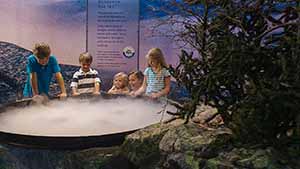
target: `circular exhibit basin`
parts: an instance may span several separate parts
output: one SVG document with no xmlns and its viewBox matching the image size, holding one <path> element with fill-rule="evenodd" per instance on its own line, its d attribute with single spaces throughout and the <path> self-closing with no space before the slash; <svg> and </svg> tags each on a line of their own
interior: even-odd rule
<svg viewBox="0 0 300 169">
<path fill-rule="evenodd" d="M 27 99 L 8 104 L 0 108 L 0 142 L 6 144 L 30 148 L 53 149 L 62 149 L 66 150 L 73 149 L 82 149 L 94 147 L 107 147 L 119 145 L 123 143 L 125 136 L 137 130 L 153 124 L 158 123 L 171 117 L 165 113 L 166 109 L 175 109 L 171 105 L 167 105 L 166 102 L 159 102 L 141 98 L 140 99 L 125 97 L 102 97 L 68 98 L 65 100 L 51 100 L 46 103 L 34 104 L 31 99 Z"/>
</svg>

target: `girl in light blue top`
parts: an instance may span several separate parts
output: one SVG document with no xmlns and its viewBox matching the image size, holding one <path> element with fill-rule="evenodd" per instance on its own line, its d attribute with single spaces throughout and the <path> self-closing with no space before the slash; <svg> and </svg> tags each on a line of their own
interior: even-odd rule
<svg viewBox="0 0 300 169">
<path fill-rule="evenodd" d="M 170 74 L 166 67 L 168 67 L 165 61 L 164 56 L 162 52 L 159 48 L 153 48 L 149 50 L 147 55 L 146 56 L 148 64 L 148 67 L 145 69 L 144 74 L 144 80 L 141 88 L 132 94 L 134 96 L 138 96 L 143 94 L 144 92 L 146 96 L 148 96 L 154 99 L 159 98 L 163 96 L 166 96 L 170 91 Z"/>
</svg>

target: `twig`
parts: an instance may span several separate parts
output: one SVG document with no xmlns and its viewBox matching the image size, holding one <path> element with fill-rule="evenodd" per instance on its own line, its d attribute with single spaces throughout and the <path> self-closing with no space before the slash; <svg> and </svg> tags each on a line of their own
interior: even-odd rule
<svg viewBox="0 0 300 169">
<path fill-rule="evenodd" d="M 295 25 L 297 24 L 292 22 L 290 23 L 286 23 L 279 25 L 276 26 L 271 28 L 271 29 L 268 30 L 264 32 L 255 39 L 257 40 L 263 38 L 264 36 L 273 31 L 282 27 L 288 26 L 291 25 Z"/>
<path fill-rule="evenodd" d="M 174 116 L 178 116 L 182 114 L 177 112 L 176 113 L 168 111 L 166 111 L 166 113 Z"/>
<path fill-rule="evenodd" d="M 212 120 L 218 115 L 221 113 L 216 113 L 213 115 L 207 119 L 206 119 L 204 123 L 208 123 Z"/>
<path fill-rule="evenodd" d="M 162 122 L 165 124 L 169 123 L 180 118 L 181 117 L 175 116 L 171 117 L 172 118 L 165 120 L 167 121 Z"/>
<path fill-rule="evenodd" d="M 161 128 L 162 124 L 164 116 L 166 109 L 166 108 L 168 104 L 168 100 L 166 98 L 166 102 L 163 106 L 163 108 L 161 112 L 162 112 L 162 115 L 160 121 L 160 126 Z"/>
</svg>

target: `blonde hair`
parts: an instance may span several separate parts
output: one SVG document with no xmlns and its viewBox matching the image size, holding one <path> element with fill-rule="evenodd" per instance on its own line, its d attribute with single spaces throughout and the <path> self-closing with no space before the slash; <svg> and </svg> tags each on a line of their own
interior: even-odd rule
<svg viewBox="0 0 300 169">
<path fill-rule="evenodd" d="M 148 67 L 150 67 L 149 60 L 156 60 L 158 62 L 159 66 L 159 70 L 161 70 L 163 68 L 168 68 L 168 65 L 166 64 L 164 56 L 162 50 L 158 48 L 151 48 L 148 52 L 146 56 L 146 57 L 148 60 Z"/>
<path fill-rule="evenodd" d="M 35 44 L 33 49 L 33 53 L 37 58 L 42 59 L 43 59 L 50 56 L 51 52 L 51 50 L 49 46 L 49 45 L 43 42 L 39 43 L 37 43 Z"/>
<path fill-rule="evenodd" d="M 117 73 L 114 77 L 114 80 L 119 77 L 125 82 L 125 86 L 128 86 L 128 75 L 127 74 L 123 72 L 121 72 Z"/>
<path fill-rule="evenodd" d="M 79 57 L 79 62 L 82 63 L 92 63 L 93 59 L 92 55 L 90 53 L 86 52 L 82 53 L 81 53 Z"/>
</svg>

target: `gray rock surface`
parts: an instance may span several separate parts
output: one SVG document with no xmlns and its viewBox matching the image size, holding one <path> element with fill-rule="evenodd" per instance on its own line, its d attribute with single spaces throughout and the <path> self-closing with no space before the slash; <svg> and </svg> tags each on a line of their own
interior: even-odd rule
<svg viewBox="0 0 300 169">
<path fill-rule="evenodd" d="M 200 127 L 198 124 L 194 123 L 183 124 L 183 120 L 178 119 L 168 124 L 165 124 L 161 126 L 158 124 L 150 126 L 128 136 L 121 148 L 122 152 L 120 153 L 123 155 L 139 169 L 148 169 L 152 168 L 159 169 L 298 169 L 300 165 L 300 151 L 296 151 L 292 149 L 285 151 L 273 148 L 274 147 L 254 147 L 250 148 L 241 146 L 237 146 L 233 144 L 232 139 L 234 136 L 229 129 L 222 127 L 211 129 Z"/>
</svg>

